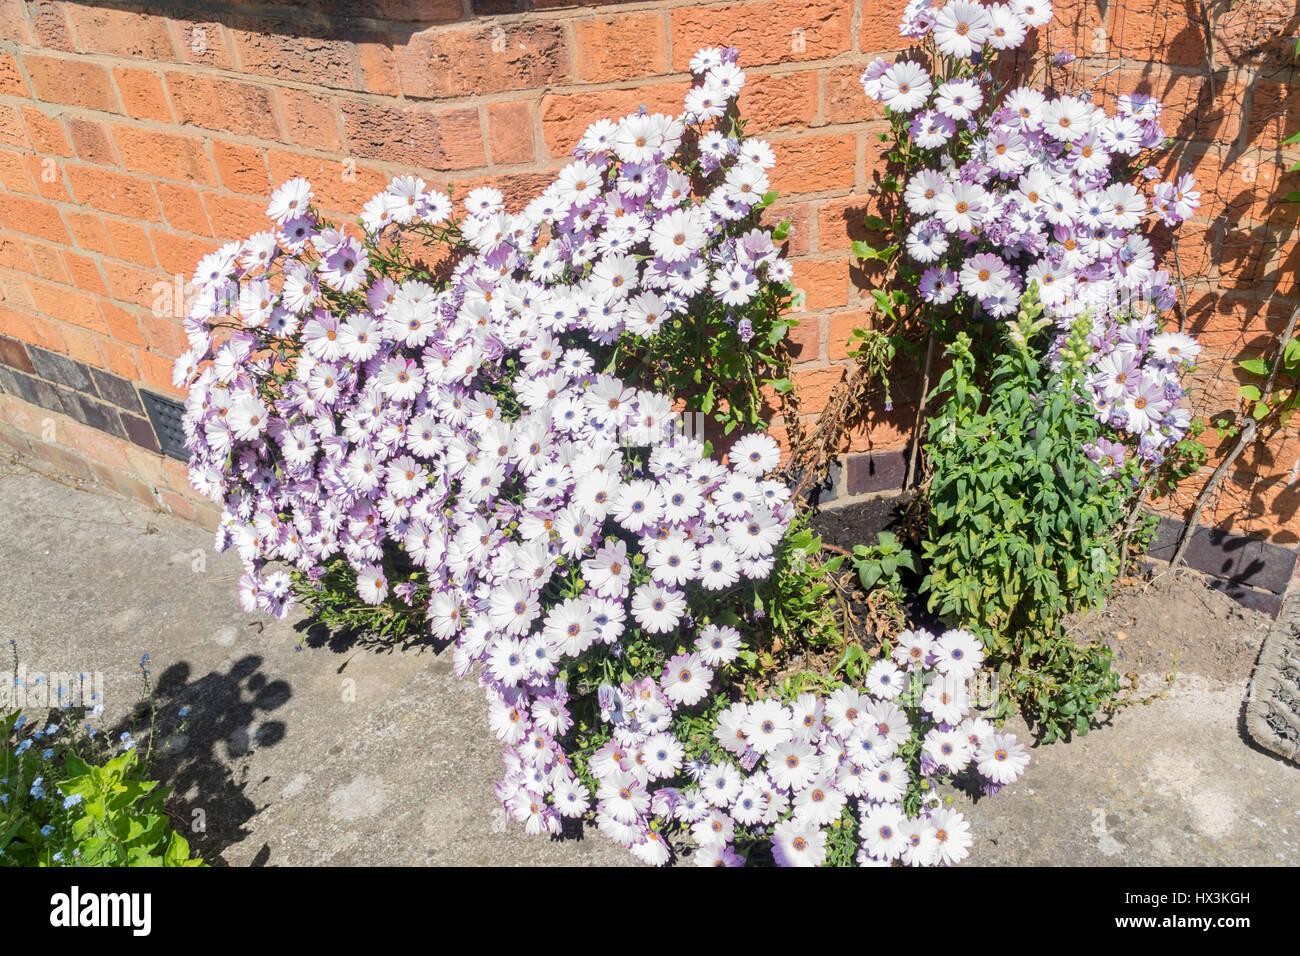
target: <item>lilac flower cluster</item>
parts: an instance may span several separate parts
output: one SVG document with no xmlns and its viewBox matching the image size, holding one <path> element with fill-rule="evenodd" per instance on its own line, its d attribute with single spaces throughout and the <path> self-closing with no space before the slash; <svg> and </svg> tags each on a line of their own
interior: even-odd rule
<svg viewBox="0 0 1300 956">
<path fill-rule="evenodd" d="M 883 105 L 921 157 L 902 190 L 910 224 L 903 245 L 920 268 L 919 295 L 929 305 L 969 308 L 998 319 L 1014 315 L 1024 290 L 1036 284 L 1041 302 L 1064 330 L 1085 313 L 1092 318 L 1097 362 L 1113 354 L 1124 370 L 1092 381 L 1101 420 L 1134 436 L 1150 461 L 1185 435 L 1189 416 L 1176 406 L 1183 395 L 1178 373 L 1195 358 L 1197 347 L 1189 337 L 1161 337 L 1148 349 L 1158 316 L 1175 306 L 1176 295 L 1167 270 L 1157 270 L 1155 251 L 1140 230 L 1150 203 L 1139 186 L 1123 181 L 1124 168 L 1164 143 L 1159 101 L 1140 93 L 1119 96 L 1117 112 L 1111 116 L 1081 95 L 1049 96 L 1029 85 L 999 93 L 984 65 L 993 53 L 1018 49 L 1031 29 L 1051 21 L 1050 0 L 1017 0 L 1005 5 L 952 0 L 941 6 L 929 0 L 911 0 L 903 16 L 900 33 L 921 41 L 930 66 L 911 60 L 872 62 L 860 79 L 867 95 Z M 1153 186 L 1154 212 L 1172 227 L 1191 215 L 1200 203 L 1191 175 Z M 1147 182 L 1159 174 L 1148 166 Z"/>
<path fill-rule="evenodd" d="M 588 764 L 598 781 L 596 820 L 600 829 L 648 863 L 665 864 L 672 854 L 662 834 L 675 827 L 687 832 L 697 848 L 692 859 L 700 865 L 735 866 L 745 862 L 733 845 L 739 833 L 768 836 L 778 865 L 815 866 L 825 862 L 828 831 L 852 800 L 860 816 L 860 865 L 951 865 L 967 857 L 972 840 L 963 815 L 939 802 L 933 782 L 974 767 L 989 794 L 1020 777 L 1029 759 L 1024 746 L 969 713 L 967 685 L 983 661 L 982 643 L 969 632 L 954 629 L 936 637 L 924 631 L 903 632 L 891 657 L 876 662 L 867 673 L 865 691 L 843 686 L 824 697 L 805 692 L 789 706 L 774 698 L 732 703 L 718 715 L 715 736 L 722 751 L 715 760 L 685 763 L 683 742 L 669 729 L 674 711 L 701 701 L 716 668 L 725 667 L 740 649 L 740 635 L 730 628 L 711 626 L 700 633 L 696 651 L 670 659 L 662 674 L 605 691 L 604 718 L 613 725 L 613 737 Z M 912 814 L 905 807 L 912 784 L 907 757 L 920 753 L 920 772 L 930 783 Z M 585 804 L 589 794 L 565 783 L 559 803 Z M 691 781 L 685 788 L 666 784 L 685 770 Z"/>
<path fill-rule="evenodd" d="M 500 193 L 487 187 L 468 193 L 460 222 L 449 198 L 413 176 L 399 177 L 364 207 L 359 239 L 319 219 L 309 182 L 295 178 L 274 191 L 268 210 L 275 228 L 222 248 L 200 262 L 186 328 L 191 348 L 176 363 L 175 381 L 189 390 L 184 421 L 194 486 L 224 505 L 215 545 L 236 548 L 246 568 L 239 591 L 245 609 L 287 616 L 296 595 L 341 562 L 354 574 L 357 602 L 374 605 L 396 600 L 424 611 L 430 634 L 451 644 L 456 675 L 476 675 L 488 698 L 490 728 L 503 745 L 506 771 L 496 790 L 508 812 L 531 833 L 558 833 L 565 817 L 587 816 L 647 862 L 664 863 L 669 851 L 651 815 L 679 819 L 677 790 L 647 785 L 682 773 L 685 748 L 670 732 L 671 717 L 721 692 L 713 678 L 740 652 L 741 633 L 694 616 L 693 607 L 768 576 L 794 513 L 787 486 L 766 476 L 779 464 L 779 447 L 767 435 L 745 435 L 732 446 L 725 466 L 706 456 L 703 442 L 681 434 L 671 398 L 623 382 L 598 355 L 652 337 L 703 297 L 741 308 L 767 284 L 787 282 L 790 271 L 766 229 L 728 230 L 764 204 L 773 154 L 766 144 L 725 135 L 715 127 L 744 80 L 733 51 L 703 50 L 691 61 L 699 79 L 679 117 L 639 114 L 592 125 L 557 180 L 520 213 L 508 213 Z M 633 638 L 679 649 L 658 672 L 617 688 L 573 681 L 588 661 L 619 658 Z M 404 233 L 457 244 L 446 280 L 418 270 L 397 249 Z M 615 734 L 596 754 L 575 753 L 575 708 L 597 704 Z M 578 772 L 578 758 L 600 784 L 593 795 Z M 833 745 L 819 732 L 809 739 L 826 755 Z"/>
</svg>

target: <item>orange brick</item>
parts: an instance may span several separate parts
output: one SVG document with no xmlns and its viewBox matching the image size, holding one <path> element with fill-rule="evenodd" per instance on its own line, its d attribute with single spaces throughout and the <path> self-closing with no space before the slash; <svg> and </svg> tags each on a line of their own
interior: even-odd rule
<svg viewBox="0 0 1300 956">
<path fill-rule="evenodd" d="M 853 187 L 855 180 L 855 166 L 857 147 L 855 134 L 845 134 L 836 136 L 823 136 L 775 141 L 771 143 L 777 162 L 771 173 L 772 186 L 783 194 L 803 193 Z"/>
<path fill-rule="evenodd" d="M 113 71 L 124 114 L 136 119 L 147 119 L 169 122 L 173 120 L 171 108 L 167 100 L 162 81 L 158 74 L 146 68 L 114 67 Z"/>
<path fill-rule="evenodd" d="M 791 320 L 798 321 L 797 325 L 792 326 L 787 333 L 787 348 L 794 362 L 799 363 L 817 362 L 821 359 L 823 331 L 825 316 L 804 314 L 800 316 L 789 316 Z"/>
<path fill-rule="evenodd" d="M 80 117 L 69 116 L 66 120 L 66 127 L 69 138 L 78 158 L 86 162 L 97 165 L 114 166 L 118 165 L 116 154 L 110 141 L 107 128 L 103 122 Z"/>
<path fill-rule="evenodd" d="M 165 395 L 179 397 L 183 394 L 172 385 L 172 375 L 174 363 L 174 359 L 151 352 L 142 350 L 137 353 L 141 371 L 141 380 L 151 389 Z"/>
<path fill-rule="evenodd" d="M 29 89 L 18 67 L 17 61 L 12 53 L 5 52 L 0 54 L 0 95 L 21 97 L 26 98 L 29 94 Z"/>
<path fill-rule="evenodd" d="M 60 255 L 57 247 L 33 240 L 27 243 L 29 255 L 38 275 L 43 279 L 61 283 L 67 285 L 71 284 L 70 277 Z"/>
<path fill-rule="evenodd" d="M 16 196 L 0 195 L 0 221 L 11 231 L 39 237 L 57 243 L 70 244 L 71 239 L 56 207 L 43 201 Z"/>
<path fill-rule="evenodd" d="M 829 319 L 828 356 L 831 361 L 846 359 L 850 351 L 855 350 L 860 340 L 853 336 L 853 330 L 872 328 L 871 314 L 870 310 L 852 310 L 842 312 L 832 313 Z"/>
<path fill-rule="evenodd" d="M 188 348 L 187 339 L 179 322 L 169 317 L 160 317 L 147 312 L 140 317 L 146 341 L 150 350 L 173 358 L 180 355 Z"/>
<path fill-rule="evenodd" d="M 67 189 L 61 165 L 54 157 L 27 156 L 28 171 L 40 197 L 50 200 L 68 202 L 72 199 Z"/>
<path fill-rule="evenodd" d="M 49 319 L 19 312 L 0 305 L 0 332 L 29 343 L 57 352 L 66 352 L 66 346 L 60 325 Z"/>
<path fill-rule="evenodd" d="M 145 346 L 145 341 L 140 328 L 139 318 L 134 312 L 108 302 L 100 302 L 100 308 L 109 331 L 109 335 L 113 340 L 137 346 Z"/>
<path fill-rule="evenodd" d="M 206 21 L 198 19 L 192 14 L 187 14 L 186 20 L 173 19 L 169 23 L 172 40 L 180 59 L 185 62 L 204 65 L 226 70 L 236 69 L 222 23 L 211 20 Z"/>
<path fill-rule="evenodd" d="M 110 172 L 102 169 L 70 163 L 65 169 L 78 203 L 103 211 L 130 218 L 158 221 L 159 215 L 156 198 L 149 180 L 135 176 Z"/>
<path fill-rule="evenodd" d="M 877 246 L 888 244 L 888 237 L 874 231 L 868 231 L 865 226 L 865 216 L 870 215 L 884 216 L 879 197 L 848 196 L 824 201 L 818 210 L 819 251 L 848 250 L 853 241 L 866 241 Z"/>
<path fill-rule="evenodd" d="M 63 250 L 62 255 L 67 271 L 71 278 L 70 284 L 80 290 L 94 294 L 107 295 L 107 290 L 95 261 L 89 257 L 67 250 Z"/>
<path fill-rule="evenodd" d="M 826 367 L 799 368 L 794 371 L 794 385 L 802 413 L 814 415 L 820 412 L 825 406 L 834 388 L 843 379 L 845 369 L 841 366 L 824 366 Z"/>
<path fill-rule="evenodd" d="M 113 255 L 112 245 L 101 217 L 93 213 L 70 209 L 67 213 L 68 228 L 77 246 L 85 250 L 107 255 Z"/>
<path fill-rule="evenodd" d="M 488 105 L 489 146 L 492 162 L 497 165 L 508 165 L 532 161 L 534 155 L 533 135 L 534 131 L 531 105 L 527 102 L 492 104 Z"/>
<path fill-rule="evenodd" d="M 431 110 L 354 100 L 341 103 L 345 141 L 348 151 L 357 157 L 380 160 L 436 170 L 458 170 L 482 166 L 485 162 L 484 144 L 477 108 Z"/>
<path fill-rule="evenodd" d="M 429 99 L 542 87 L 563 81 L 569 72 L 569 61 L 563 26 L 558 23 L 515 22 L 464 29 L 440 29 L 413 34 L 407 43 L 394 49 L 395 64 L 402 93 L 405 97 Z"/>
<path fill-rule="evenodd" d="M 272 182 L 278 185 L 296 176 L 302 176 L 312 182 L 316 197 L 314 201 L 323 209 L 346 214 L 348 220 L 354 219 L 366 202 L 387 186 L 390 177 L 387 173 L 347 160 L 341 161 L 270 149 L 267 156 Z M 436 182 L 429 185 L 441 188 Z"/>
<path fill-rule="evenodd" d="M 1198 7 L 1190 0 L 1132 0 L 1128 3 L 1112 7 L 1106 54 L 1110 56 L 1188 66 L 1198 66 L 1206 62 L 1206 46 Z"/>
<path fill-rule="evenodd" d="M 238 81 L 198 76 L 176 71 L 170 71 L 165 74 L 167 88 L 177 119 L 184 124 L 267 139 L 281 139 L 271 90 Z"/>
<path fill-rule="evenodd" d="M 108 338 L 101 337 L 97 342 L 102 356 L 102 367 L 115 374 L 132 381 L 139 379 L 139 369 L 134 350 L 128 346 Z"/>
<path fill-rule="evenodd" d="M 344 147 L 335 108 L 329 99 L 299 90 L 282 88 L 275 91 L 279 101 L 280 113 L 289 142 L 309 148 L 332 152 L 338 152 Z"/>
<path fill-rule="evenodd" d="M 215 236 L 226 241 L 245 238 L 253 233 L 267 229 L 266 200 L 254 201 L 212 192 L 204 192 L 202 198 Z"/>
<path fill-rule="evenodd" d="M 173 275 L 180 275 L 186 282 L 192 276 L 199 259 L 218 248 L 218 242 L 151 230 L 150 234 L 160 264 L 165 271 Z"/>
<path fill-rule="evenodd" d="M 862 53 L 871 55 L 905 49 L 913 43 L 899 34 L 899 25 L 907 0 L 875 0 L 868 4 L 864 4 L 859 35 L 859 48 Z"/>
<path fill-rule="evenodd" d="M 7 192 L 33 193 L 34 189 L 24 154 L 9 150 L 0 150 L 0 186 Z"/>
<path fill-rule="evenodd" d="M 30 288 L 37 308 L 46 315 L 91 331 L 107 333 L 107 326 L 93 296 L 78 293 L 66 288 L 37 281 L 31 281 Z"/>
<path fill-rule="evenodd" d="M 18 270 L 27 273 L 36 271 L 27 249 L 26 243 L 17 237 L 0 235 L 0 268 Z"/>
<path fill-rule="evenodd" d="M 114 125 L 112 135 L 125 168 L 148 176 L 204 185 L 217 185 L 217 179 L 202 139 L 123 125 Z"/>
<path fill-rule="evenodd" d="M 258 147 L 223 141 L 213 142 L 213 154 L 221 184 L 234 192 L 263 196 L 267 194 L 270 188 L 265 160 L 264 151 Z"/>
<path fill-rule="evenodd" d="M 72 156 L 72 150 L 59 119 L 48 115 L 33 107 L 24 107 L 22 113 L 25 120 L 30 140 L 37 152 L 67 157 Z"/>
<path fill-rule="evenodd" d="M 575 22 L 573 26 L 576 45 L 576 62 L 580 79 L 591 82 L 621 81 L 635 77 L 659 75 L 669 72 L 664 19 L 659 13 L 635 13 Z"/>
<path fill-rule="evenodd" d="M 29 17 L 35 20 L 40 4 L 27 4 L 21 0 L 0 0 L 0 38 L 19 45 L 30 46 L 42 45 L 51 46 L 40 42 L 36 39 L 29 21 Z"/>
<path fill-rule="evenodd" d="M 300 21 L 273 21 L 265 13 L 254 17 L 232 17 L 225 22 L 225 33 L 233 48 L 238 69 L 244 72 L 338 88 L 357 90 L 361 88 L 356 74 L 351 43 L 326 35 L 320 30 L 303 30 Z"/>
<path fill-rule="evenodd" d="M 846 451 L 853 453 L 872 451 L 895 450 L 906 446 L 910 438 L 915 416 L 915 405 L 900 403 L 889 413 L 880 408 L 872 408 L 867 411 L 865 424 L 850 430 Z"/>
<path fill-rule="evenodd" d="M 818 73 L 810 70 L 776 75 L 768 74 L 751 74 L 739 96 L 740 115 L 746 122 L 746 133 L 750 135 L 788 127 L 806 128 L 817 112 L 818 94 Z"/>
<path fill-rule="evenodd" d="M 1207 76 L 1176 73 L 1164 65 L 1112 74 L 1104 81 L 1107 94 L 1095 97 L 1097 103 L 1113 113 L 1120 93 L 1140 93 L 1156 97 L 1162 105 L 1161 123 L 1167 135 L 1182 140 L 1205 142 L 1234 143 L 1239 135 L 1248 91 L 1248 86 L 1223 76 L 1215 77 L 1213 97 Z"/>
<path fill-rule="evenodd" d="M 885 118 L 883 108 L 865 95 L 859 81 L 864 69 L 854 66 L 830 69 L 823 72 L 824 85 L 823 117 L 828 124 L 854 123 Z"/>
<path fill-rule="evenodd" d="M 168 277 L 155 270 L 142 269 L 132 265 L 107 260 L 103 265 L 104 274 L 112 296 L 121 302 L 137 306 L 145 310 L 152 310 L 162 288 L 170 285 Z"/>
<path fill-rule="evenodd" d="M 156 187 L 164 218 L 173 228 L 204 236 L 211 235 L 211 227 L 201 200 L 199 190 L 193 186 L 165 183 L 159 183 Z"/>
<path fill-rule="evenodd" d="M 0 104 L 0 143 L 25 149 L 31 147 L 32 143 L 24 117 L 17 107 Z"/>
<path fill-rule="evenodd" d="M 817 260 L 800 259 L 794 262 L 794 284 L 806 293 L 806 308 L 811 311 L 826 308 L 845 307 L 848 303 L 850 280 L 850 265 L 847 257 L 837 257 L 833 259 Z"/>
<path fill-rule="evenodd" d="M 69 3 L 67 11 L 81 44 L 81 48 L 88 52 L 103 53 L 125 58 L 143 60 L 172 61 L 175 55 L 165 16 L 139 12 L 133 10 L 83 6 Z"/>
<path fill-rule="evenodd" d="M 185 498 L 171 491 L 161 491 L 160 496 L 164 509 L 173 515 L 187 521 L 193 521 L 195 517 L 195 510 L 193 504 Z"/>
<path fill-rule="evenodd" d="M 396 68 L 394 52 L 394 40 L 390 35 L 379 35 L 359 36 L 356 41 L 356 51 L 364 89 L 370 93 L 388 96 L 399 96 L 401 91 Z"/>
<path fill-rule="evenodd" d="M 774 228 L 780 223 L 788 219 L 790 223 L 786 241 L 783 245 L 785 255 L 789 257 L 807 255 L 812 249 L 814 213 L 812 204 L 807 202 L 793 202 L 787 199 L 781 199 L 765 210 L 763 216 L 764 225 Z"/>
<path fill-rule="evenodd" d="M 9 307 L 34 312 L 36 308 L 31 292 L 28 286 L 28 280 L 26 276 L 15 273 L 0 272 L 0 302 Z"/>
<path fill-rule="evenodd" d="M 109 73 L 105 68 L 76 58 L 57 58 L 28 54 L 23 58 L 36 98 L 46 102 L 70 105 L 117 113 L 118 107 Z"/>
<path fill-rule="evenodd" d="M 116 258 L 149 268 L 156 266 L 156 260 L 146 231 L 141 225 L 108 218 L 104 224 L 111 240 Z"/>
<path fill-rule="evenodd" d="M 101 356 L 96 342 L 103 337 L 71 327 L 66 327 L 63 331 L 68 355 L 77 360 L 90 365 L 97 366 L 101 363 Z"/>
<path fill-rule="evenodd" d="M 852 5 L 838 0 L 758 0 L 753 2 L 722 5 L 683 6 L 672 11 L 671 23 L 674 64 L 677 70 L 686 70 L 695 51 L 704 46 L 736 46 L 744 51 L 744 65 L 749 66 L 830 58 L 851 51 Z"/>
</svg>

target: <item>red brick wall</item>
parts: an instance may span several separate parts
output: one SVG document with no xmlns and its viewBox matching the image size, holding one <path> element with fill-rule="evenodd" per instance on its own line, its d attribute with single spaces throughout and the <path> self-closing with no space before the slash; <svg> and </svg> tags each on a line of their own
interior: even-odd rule
<svg viewBox="0 0 1300 956">
<path fill-rule="evenodd" d="M 767 136 L 777 151 L 778 214 L 794 218 L 790 252 L 808 304 L 794 347 L 804 412 L 812 416 L 844 372 L 849 329 L 865 320 L 868 280 L 849 259 L 879 166 L 881 115 L 862 95 L 856 79 L 873 56 L 902 48 L 896 29 L 901 0 L 658 0 L 581 6 L 564 0 L 287 0 L 266 13 L 249 3 L 118 3 L 0 0 L 0 408 L 9 440 L 36 448 L 53 420 L 58 443 L 110 466 L 182 511 L 183 480 L 172 462 L 143 464 L 153 454 L 140 411 L 113 401 L 133 385 L 169 395 L 171 361 L 183 346 L 178 310 L 160 309 L 158 284 L 189 276 L 200 254 L 261 228 L 269 188 L 294 174 L 309 177 L 324 208 L 349 221 L 392 174 L 419 171 L 431 182 L 464 190 L 489 180 L 520 200 L 544 186 L 590 121 L 638 108 L 677 110 L 689 80 L 686 62 L 701 44 L 735 43 L 750 78 L 740 100 L 751 131 Z M 1298 18 L 1278 0 L 1241 0 L 1216 18 L 1214 91 L 1207 79 L 1207 48 L 1197 0 L 1140 0 L 1111 4 L 1065 0 L 1042 41 L 1048 49 L 1072 48 L 1111 93 L 1137 87 L 1167 100 L 1166 128 L 1179 140 L 1169 162 L 1196 168 L 1208 203 L 1184 230 L 1179 250 L 1189 299 L 1188 324 L 1209 346 L 1197 408 L 1236 409 L 1230 356 L 1258 353 L 1285 323 L 1296 294 L 1292 211 L 1271 201 L 1280 185 L 1280 139 L 1296 129 L 1297 96 L 1281 34 L 1295 34 Z M 1246 456 L 1213 514 L 1216 523 L 1293 543 L 1300 528 L 1289 475 L 1300 441 L 1293 432 Z M 905 442 L 914 410 L 902 400 L 853 436 L 851 451 L 897 449 Z M 67 380 L 92 367 L 111 374 L 86 392 Z"/>
</svg>

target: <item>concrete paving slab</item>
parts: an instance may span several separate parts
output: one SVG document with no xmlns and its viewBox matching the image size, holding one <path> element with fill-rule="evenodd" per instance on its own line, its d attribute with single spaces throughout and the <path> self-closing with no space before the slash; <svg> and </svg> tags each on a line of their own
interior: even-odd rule
<svg viewBox="0 0 1300 956">
<path fill-rule="evenodd" d="M 500 767 L 500 747 L 487 731 L 486 704 L 478 684 L 453 677 L 450 656 L 419 648 L 386 651 L 356 646 L 303 646 L 293 622 L 266 620 L 260 627 L 237 606 L 238 559 L 233 553 L 216 554 L 208 532 L 108 493 L 61 484 L 20 465 L 0 464 L 0 649 L 15 638 L 26 671 L 102 673 L 106 725 L 120 728 L 141 697 L 140 656 L 150 654 L 160 724 L 169 731 L 181 723 L 178 711 L 189 708 L 183 733 L 159 759 L 158 774 L 177 789 L 171 808 L 179 821 L 204 827 L 188 836 L 205 855 L 233 865 L 298 864 L 625 865 L 636 861 L 598 834 L 563 841 L 530 837 L 504 817 L 491 787 Z"/>
</svg>

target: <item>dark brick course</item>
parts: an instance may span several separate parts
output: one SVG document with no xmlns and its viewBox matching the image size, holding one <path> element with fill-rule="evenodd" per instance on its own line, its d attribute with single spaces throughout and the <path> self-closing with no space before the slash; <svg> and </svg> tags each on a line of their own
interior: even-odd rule
<svg viewBox="0 0 1300 956">
<path fill-rule="evenodd" d="M 85 364 L 34 346 L 29 346 L 28 350 L 37 375 L 53 383 L 70 389 L 95 395 L 96 393 L 89 369 Z"/>
<path fill-rule="evenodd" d="M 147 419 L 124 412 L 120 412 L 121 423 L 126 434 L 130 441 L 153 452 L 160 451 L 158 443 L 151 424 Z"/>
<path fill-rule="evenodd" d="M 100 397 L 123 410 L 142 415 L 144 411 L 134 385 L 124 378 L 92 367 L 90 371 Z"/>
</svg>

